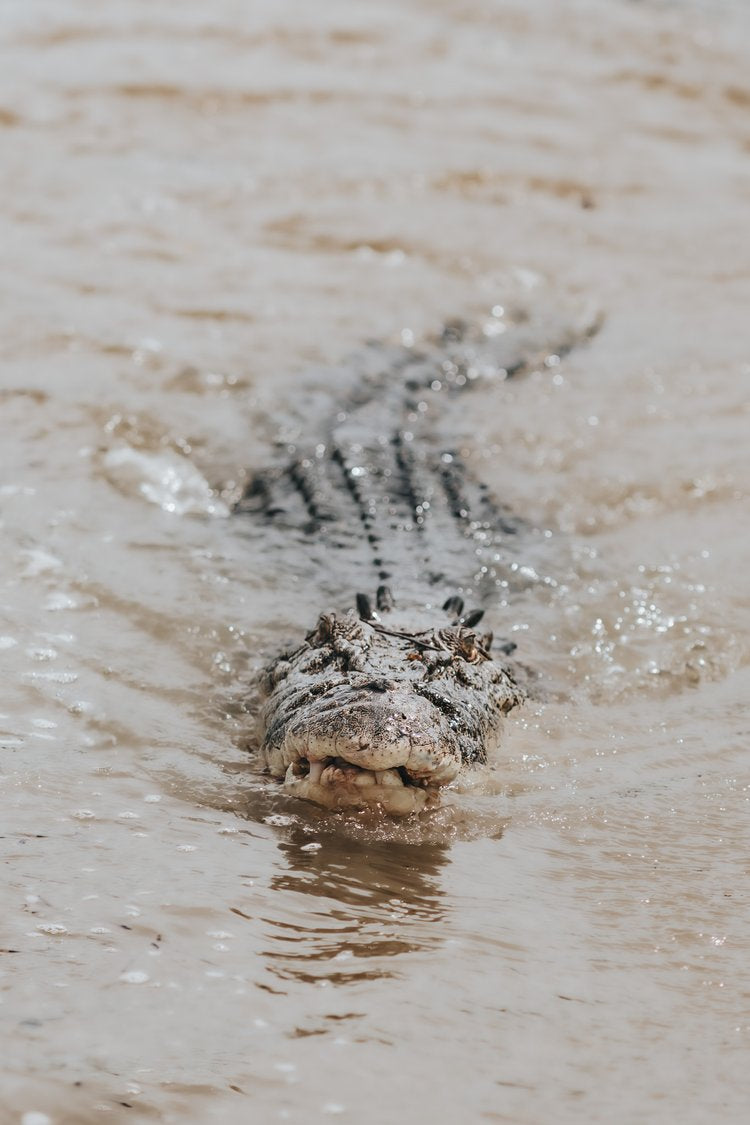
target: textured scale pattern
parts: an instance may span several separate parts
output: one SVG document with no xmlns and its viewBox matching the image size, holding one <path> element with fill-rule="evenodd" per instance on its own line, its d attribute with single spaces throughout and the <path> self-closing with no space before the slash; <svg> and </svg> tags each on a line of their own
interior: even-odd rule
<svg viewBox="0 0 750 1125">
<path fill-rule="evenodd" d="M 370 354 L 368 370 L 331 413 L 332 419 L 293 447 L 286 461 L 253 477 L 236 507 L 299 542 L 307 543 L 321 570 L 321 585 L 336 602 L 297 649 L 273 661 L 264 675 L 260 738 L 265 763 L 292 793 L 334 808 L 378 804 L 393 814 L 420 811 L 465 763 L 481 762 L 499 731 L 502 716 L 524 698 L 506 659 L 514 645 L 493 646 L 492 633 L 478 634 L 474 628 L 521 548 L 523 524 L 474 477 L 455 449 L 447 447 L 440 428 L 442 407 L 469 387 L 510 378 L 553 355 L 560 357 L 596 329 L 590 321 L 575 327 L 548 317 L 541 323 L 524 316 L 516 326 L 488 335 L 452 323 L 435 343 L 418 352 L 405 347 Z M 464 614 L 460 592 L 468 590 L 480 605 Z M 355 590 L 378 585 L 375 610 L 366 595 Z"/>
</svg>

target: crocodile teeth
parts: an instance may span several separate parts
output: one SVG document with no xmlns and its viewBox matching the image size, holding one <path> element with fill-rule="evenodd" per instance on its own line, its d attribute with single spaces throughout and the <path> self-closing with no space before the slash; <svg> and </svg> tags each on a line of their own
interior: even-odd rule
<svg viewBox="0 0 750 1125">
<path fill-rule="evenodd" d="M 375 771 L 375 777 L 378 785 L 391 787 L 403 787 L 404 783 L 403 780 L 396 770 L 390 769 L 382 771 Z"/>
<path fill-rule="evenodd" d="M 398 771 L 392 768 L 378 771 L 364 769 L 349 763 L 327 757 L 321 760 L 309 760 L 302 758 L 289 765 L 286 775 L 286 782 L 298 781 L 318 786 L 353 785 L 362 789 L 377 786 L 389 788 L 404 788 L 405 783 Z"/>
<path fill-rule="evenodd" d="M 428 793 L 426 789 L 406 783 L 396 769 L 376 771 L 361 769 L 349 763 L 327 757 L 323 761 L 312 762 L 305 758 L 296 759 L 286 770 L 285 783 L 288 792 L 322 806 L 333 809 L 357 809 L 378 808 L 390 815 L 411 815 L 435 803 L 435 796 Z"/>
</svg>

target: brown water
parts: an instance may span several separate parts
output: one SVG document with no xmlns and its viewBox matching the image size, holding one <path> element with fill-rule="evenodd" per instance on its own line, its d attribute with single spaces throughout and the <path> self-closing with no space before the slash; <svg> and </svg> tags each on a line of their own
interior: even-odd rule
<svg viewBox="0 0 750 1125">
<path fill-rule="evenodd" d="M 611 0 L 301 4 L 133 0 L 127 5 L 5 3 L 0 111 L 3 267 L 0 631 L 3 891 L 0 966 L 3 1123 L 324 1121 L 689 1122 L 747 1120 L 750 1037 L 748 894 L 750 537 L 747 532 L 750 353 L 747 213 L 750 205 L 750 13 L 743 4 L 672 5 Z M 453 314 L 480 318 L 498 304 L 543 293 L 600 304 L 607 318 L 599 337 L 558 367 L 467 399 L 457 420 L 481 473 L 514 508 L 554 533 L 535 563 L 543 580 L 494 618 L 545 677 L 549 699 L 519 712 L 492 767 L 451 794 L 444 809 L 416 827 L 325 816 L 270 789 L 241 748 L 251 726 L 242 686 L 275 643 L 311 625 L 320 607 L 313 583 L 302 582 L 298 549 L 267 567 L 253 527 L 239 527 L 210 489 L 267 460 L 274 426 L 309 365 L 336 362 L 367 337 L 418 339 Z"/>
</svg>

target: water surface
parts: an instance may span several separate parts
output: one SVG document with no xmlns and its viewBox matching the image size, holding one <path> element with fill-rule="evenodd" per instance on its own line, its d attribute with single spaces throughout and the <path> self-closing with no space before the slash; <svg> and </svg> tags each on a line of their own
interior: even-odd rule
<svg viewBox="0 0 750 1125">
<path fill-rule="evenodd" d="M 191 1122 L 461 1120 L 525 1123 L 745 1120 L 748 1095 L 748 629 L 750 538 L 747 534 L 749 377 L 750 27 L 744 5 L 576 2 L 252 4 L 36 2 L 5 4 L 0 107 L 3 260 L 0 630 L 3 891 L 0 982 L 6 1120 Z M 522 380 L 469 395 L 450 423 L 478 473 L 528 521 L 551 533 L 533 559 L 541 580 L 494 615 L 544 681 L 545 695 L 510 719 L 502 752 L 419 826 L 329 816 L 287 800 L 262 778 L 243 747 L 253 732 L 244 686 L 275 645 L 311 626 L 321 606 L 298 544 L 267 558 L 261 533 L 229 518 L 222 494 L 267 460 L 305 390 L 346 384 L 346 356 L 368 338 L 416 342 L 456 314 L 481 322 L 509 301 L 557 300 L 601 307 L 605 326 L 590 346 Z"/>
</svg>

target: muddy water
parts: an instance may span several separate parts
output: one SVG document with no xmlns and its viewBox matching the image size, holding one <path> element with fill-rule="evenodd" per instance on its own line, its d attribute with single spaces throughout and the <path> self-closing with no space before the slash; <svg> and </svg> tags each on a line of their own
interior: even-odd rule
<svg viewBox="0 0 750 1125">
<path fill-rule="evenodd" d="M 0 117 L 3 272 L 0 618 L 3 879 L 0 948 L 3 1122 L 477 1120 L 527 1123 L 746 1120 L 750 1026 L 747 929 L 750 539 L 747 530 L 750 357 L 747 216 L 750 199 L 750 22 L 745 6 L 599 2 L 238 4 L 35 2 L 4 5 Z M 598 338 L 558 366 L 469 397 L 453 423 L 477 469 L 510 504 L 552 535 L 535 562 L 542 580 L 493 614 L 544 678 L 546 696 L 510 720 L 502 753 L 419 826 L 325 816 L 277 794 L 242 748 L 252 728 L 243 686 L 273 645 L 312 623 L 321 606 L 297 545 L 269 560 L 256 530 L 229 519 L 218 491 L 264 461 L 311 367 L 332 398 L 347 365 L 324 372 L 367 337 L 418 339 L 450 315 L 484 318 L 492 307 L 539 295 L 599 304 L 607 317 Z"/>
</svg>

